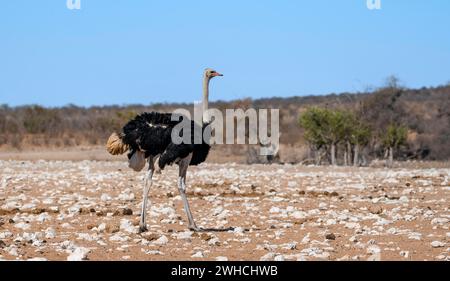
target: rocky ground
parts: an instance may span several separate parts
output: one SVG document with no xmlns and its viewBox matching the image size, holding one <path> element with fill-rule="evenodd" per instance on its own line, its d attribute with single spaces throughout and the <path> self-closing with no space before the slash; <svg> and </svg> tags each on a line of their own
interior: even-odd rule
<svg viewBox="0 0 450 281">
<path fill-rule="evenodd" d="M 141 201 L 144 172 L 136 173 L 129 169 L 126 162 L 99 161 L 0 161 L 0 259 L 9 260 L 283 260 L 450 260 L 450 218 L 449 205 L 450 191 L 450 168 L 399 168 L 392 170 L 381 168 L 349 168 L 309 167 L 292 165 L 252 166 L 232 164 L 204 164 L 198 167 L 191 167 L 188 172 L 188 197 L 198 226 L 220 230 L 233 227 L 231 231 L 215 231 L 196 233 L 187 230 L 186 218 L 176 185 L 177 167 L 169 167 L 160 175 L 156 175 L 150 194 L 151 205 L 148 210 L 148 232 L 139 235 L 137 226 Z"/>
</svg>

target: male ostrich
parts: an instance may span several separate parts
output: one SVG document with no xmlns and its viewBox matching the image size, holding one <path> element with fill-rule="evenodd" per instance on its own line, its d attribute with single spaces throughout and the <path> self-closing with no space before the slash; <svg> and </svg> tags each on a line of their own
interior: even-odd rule
<svg viewBox="0 0 450 281">
<path fill-rule="evenodd" d="M 118 155 L 129 151 L 128 155 L 130 167 L 139 172 L 145 165 L 145 158 L 149 164 L 148 171 L 144 183 L 143 199 L 139 227 L 140 232 L 146 231 L 146 210 L 149 190 L 152 183 L 152 177 L 154 173 L 156 160 L 161 171 L 167 165 L 175 163 L 179 165 L 179 170 L 178 187 L 189 222 L 189 229 L 196 231 L 200 230 L 195 223 L 186 196 L 186 187 L 185 182 L 187 169 L 189 165 L 197 165 L 205 161 L 211 147 L 202 139 L 202 144 L 194 144 L 192 135 L 192 144 L 176 144 L 172 142 L 171 135 L 173 128 L 181 121 L 171 121 L 172 113 L 165 113 L 151 112 L 140 114 L 124 126 L 121 133 L 113 133 L 108 140 L 107 145 L 107 151 L 113 155 Z M 223 75 L 210 68 L 206 68 L 204 73 L 203 82 L 203 96 L 202 105 L 203 113 L 202 132 L 210 120 L 207 114 L 209 93 L 209 83 L 212 78 Z M 191 120 L 192 128 L 191 132 L 194 132 L 193 127 L 200 125 Z"/>
</svg>

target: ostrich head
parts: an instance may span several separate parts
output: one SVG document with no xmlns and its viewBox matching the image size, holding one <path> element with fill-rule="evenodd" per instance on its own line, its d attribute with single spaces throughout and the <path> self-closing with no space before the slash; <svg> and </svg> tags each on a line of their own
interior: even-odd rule
<svg viewBox="0 0 450 281">
<path fill-rule="evenodd" d="M 204 74 L 206 78 L 211 79 L 218 76 L 222 76 L 224 75 L 219 73 L 213 69 L 209 68 L 206 68 L 205 70 L 205 74 Z"/>
</svg>

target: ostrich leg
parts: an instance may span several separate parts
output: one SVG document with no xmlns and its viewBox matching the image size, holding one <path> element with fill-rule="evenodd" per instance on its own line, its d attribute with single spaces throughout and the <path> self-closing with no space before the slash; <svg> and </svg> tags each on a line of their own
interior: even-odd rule
<svg viewBox="0 0 450 281">
<path fill-rule="evenodd" d="M 146 224 L 146 215 L 148 196 L 149 190 L 152 184 L 152 178 L 154 170 L 154 162 L 153 157 L 149 157 L 148 160 L 149 166 L 148 171 L 145 177 L 144 182 L 144 186 L 143 199 L 141 213 L 139 227 L 139 231 L 144 233 L 147 229 Z"/>
<path fill-rule="evenodd" d="M 186 192 L 186 186 L 185 184 L 187 169 L 191 160 L 192 156 L 192 154 L 191 154 L 185 158 L 181 159 L 179 163 L 179 173 L 178 186 L 183 203 L 184 207 L 186 213 L 188 218 L 189 224 L 188 228 L 191 230 L 196 231 L 200 231 L 200 230 L 196 225 L 193 218 L 186 195 L 185 190 Z"/>
</svg>

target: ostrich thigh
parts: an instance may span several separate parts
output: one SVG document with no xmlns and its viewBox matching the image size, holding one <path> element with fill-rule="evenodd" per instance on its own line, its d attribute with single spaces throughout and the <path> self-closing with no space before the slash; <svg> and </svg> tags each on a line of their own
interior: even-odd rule
<svg viewBox="0 0 450 281">
<path fill-rule="evenodd" d="M 129 167 L 135 171 L 138 172 L 142 170 L 144 168 L 145 164 L 145 153 L 140 151 L 136 151 L 131 157 L 129 160 Z"/>
</svg>

